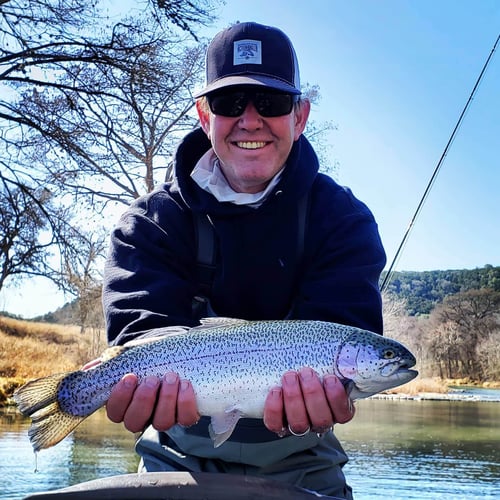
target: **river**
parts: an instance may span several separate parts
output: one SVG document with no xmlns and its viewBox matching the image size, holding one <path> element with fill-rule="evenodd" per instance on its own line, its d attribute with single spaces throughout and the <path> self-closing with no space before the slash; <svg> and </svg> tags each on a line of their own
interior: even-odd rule
<svg viewBox="0 0 500 500">
<path fill-rule="evenodd" d="M 336 431 L 350 457 L 350 461 L 344 470 L 355 493 L 355 500 L 391 499 L 396 500 L 418 499 L 491 500 L 500 498 L 500 403 L 491 401 L 419 401 L 370 399 L 357 402 L 357 416 L 349 424 L 336 426 Z M 80 426 L 72 435 L 56 446 L 38 453 L 36 461 L 27 437 L 29 421 L 20 417 L 14 408 L 0 411 L 0 499 L 18 500 L 31 493 L 50 490 L 93 479 L 136 471 L 137 459 L 132 450 L 133 437 L 119 425 L 110 423 L 101 410 Z"/>
</svg>

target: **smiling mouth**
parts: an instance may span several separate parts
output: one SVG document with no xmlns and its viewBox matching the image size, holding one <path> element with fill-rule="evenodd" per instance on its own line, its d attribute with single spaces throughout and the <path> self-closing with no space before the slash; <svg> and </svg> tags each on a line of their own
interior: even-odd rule
<svg viewBox="0 0 500 500">
<path fill-rule="evenodd" d="M 265 147 L 267 143 L 263 141 L 239 141 L 234 143 L 237 147 L 248 150 L 254 150 L 259 149 Z"/>
</svg>

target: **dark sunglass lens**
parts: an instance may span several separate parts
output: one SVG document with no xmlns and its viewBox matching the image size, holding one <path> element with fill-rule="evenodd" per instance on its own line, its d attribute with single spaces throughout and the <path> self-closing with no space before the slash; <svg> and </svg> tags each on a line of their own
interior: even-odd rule
<svg viewBox="0 0 500 500">
<path fill-rule="evenodd" d="M 251 99 L 259 114 L 264 117 L 276 117 L 290 114 L 296 101 L 296 96 L 290 94 L 275 92 L 258 92 L 244 90 L 235 92 L 207 95 L 209 107 L 214 114 L 227 117 L 238 117 L 242 115 Z"/>
<path fill-rule="evenodd" d="M 266 117 L 275 117 L 287 115 L 292 111 L 294 99 L 294 96 L 289 94 L 279 93 L 260 92 L 255 94 L 254 103 L 255 106 L 260 115 Z"/>
<path fill-rule="evenodd" d="M 233 92 L 235 93 L 210 95 L 208 96 L 209 107 L 214 114 L 227 117 L 238 117 L 244 112 L 249 100 L 247 94 L 243 92 Z"/>
</svg>

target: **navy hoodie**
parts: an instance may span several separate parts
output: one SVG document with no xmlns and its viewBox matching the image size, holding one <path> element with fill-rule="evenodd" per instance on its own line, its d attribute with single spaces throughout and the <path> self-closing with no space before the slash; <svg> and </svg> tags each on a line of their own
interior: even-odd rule
<svg viewBox="0 0 500 500">
<path fill-rule="evenodd" d="M 259 209 L 217 201 L 214 196 L 200 188 L 190 177 L 195 164 L 211 146 L 203 130 L 197 129 L 186 136 L 176 151 L 173 181 L 136 200 L 122 216 L 111 236 L 110 249 L 105 268 L 103 300 L 109 342 L 121 344 L 152 330 L 166 326 L 199 324 L 192 314 L 192 299 L 198 293 L 197 249 L 193 213 L 209 214 L 213 224 L 217 242 L 217 265 L 210 300 L 211 307 L 218 316 L 257 320 L 292 318 L 322 320 L 351 325 L 382 333 L 381 301 L 378 280 L 386 261 L 375 220 L 367 207 L 353 196 L 350 190 L 340 186 L 329 177 L 318 172 L 318 158 L 303 135 L 294 144 L 279 182 Z M 298 201 L 309 192 L 303 255 L 298 255 Z"/>
</svg>

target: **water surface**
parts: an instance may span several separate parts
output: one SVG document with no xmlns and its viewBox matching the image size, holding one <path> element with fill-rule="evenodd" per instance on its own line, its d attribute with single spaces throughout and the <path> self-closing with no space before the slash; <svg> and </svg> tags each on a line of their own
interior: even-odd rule
<svg viewBox="0 0 500 500">
<path fill-rule="evenodd" d="M 350 461 L 344 470 L 355 491 L 356 500 L 381 499 L 391 497 L 395 499 L 500 499 L 500 402 L 442 401 L 366 400 L 358 402 L 358 411 L 354 422 L 337 428 L 336 432 L 350 457 Z"/>
<path fill-rule="evenodd" d="M 387 498 L 394 500 L 418 499 L 491 500 L 500 498 L 500 402 L 470 401 L 424 401 L 376 400 L 357 401 L 357 415 L 350 424 L 336 426 L 336 432 L 350 457 L 345 473 L 355 492 L 355 500 L 367 500 Z M 18 500 L 31 493 L 50 490 L 102 477 L 135 472 L 138 460 L 133 450 L 134 437 L 120 425 L 109 422 L 102 410 L 85 422 L 69 437 L 53 448 L 39 452 L 36 461 L 27 437 L 29 420 L 20 417 L 14 408 L 0 412 L 0 499 Z"/>
</svg>

